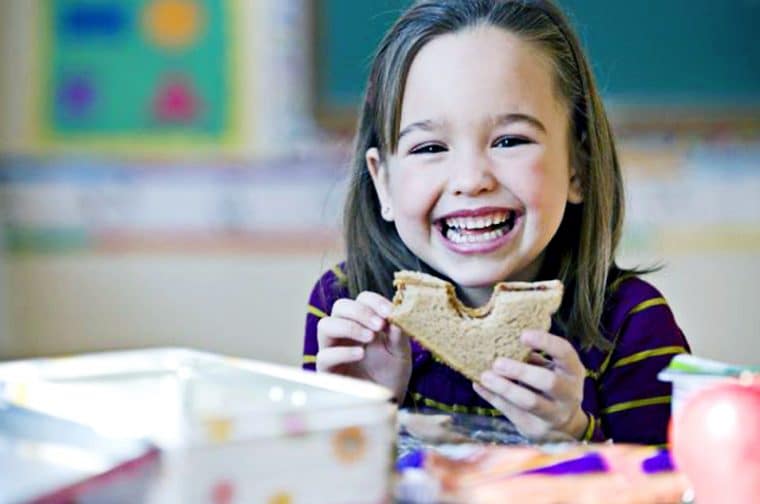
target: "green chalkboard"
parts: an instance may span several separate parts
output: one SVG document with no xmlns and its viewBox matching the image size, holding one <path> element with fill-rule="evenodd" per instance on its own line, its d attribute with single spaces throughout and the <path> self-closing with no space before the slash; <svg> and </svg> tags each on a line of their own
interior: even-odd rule
<svg viewBox="0 0 760 504">
<path fill-rule="evenodd" d="M 699 107 L 710 104 L 760 104 L 760 0 L 637 0 L 633 1 L 585 0 L 560 0 L 560 4 L 570 16 L 591 58 L 601 90 L 606 98 L 625 103 L 650 105 L 663 103 Z M 354 107 L 360 99 L 372 53 L 383 34 L 409 0 L 320 0 L 318 16 L 318 90 L 320 102 L 328 108 Z"/>
</svg>

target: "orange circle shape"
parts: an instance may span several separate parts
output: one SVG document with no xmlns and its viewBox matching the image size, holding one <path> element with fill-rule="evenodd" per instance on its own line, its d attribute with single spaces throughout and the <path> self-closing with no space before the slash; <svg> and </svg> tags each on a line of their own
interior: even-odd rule
<svg viewBox="0 0 760 504">
<path fill-rule="evenodd" d="M 352 464 L 362 459 L 367 449 L 368 441 L 363 429 L 357 426 L 352 426 L 340 430 L 333 435 L 332 444 L 333 442 L 333 453 L 339 461 L 345 464 Z"/>
<path fill-rule="evenodd" d="M 200 31 L 202 16 L 201 8 L 195 0 L 153 0 L 145 9 L 143 13 L 143 25 L 150 39 L 155 43 L 166 48 L 177 49 L 185 47 L 193 43 L 197 38 Z"/>
</svg>

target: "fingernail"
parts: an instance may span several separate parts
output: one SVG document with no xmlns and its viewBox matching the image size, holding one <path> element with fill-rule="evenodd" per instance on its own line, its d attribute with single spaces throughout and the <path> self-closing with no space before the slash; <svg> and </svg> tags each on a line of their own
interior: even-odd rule
<svg viewBox="0 0 760 504">
<path fill-rule="evenodd" d="M 374 337 L 374 333 L 368 329 L 363 329 L 361 333 L 362 337 L 362 341 L 366 342 L 370 342 L 373 338 Z"/>
<path fill-rule="evenodd" d="M 494 367 L 500 371 L 505 372 L 509 371 L 510 367 L 510 363 L 507 359 L 500 358 L 495 361 L 494 366 Z"/>
<path fill-rule="evenodd" d="M 481 382 L 483 383 L 487 383 L 491 381 L 494 374 L 489 371 L 486 371 L 481 374 Z"/>
<path fill-rule="evenodd" d="M 388 317 L 391 313 L 392 309 L 391 305 L 388 305 L 384 304 L 378 307 L 378 309 L 379 313 L 384 317 Z"/>
<path fill-rule="evenodd" d="M 386 322 L 382 319 L 378 317 L 373 317 L 371 321 L 371 326 L 377 330 L 381 330 L 384 326 Z"/>
<path fill-rule="evenodd" d="M 351 349 L 351 354 L 352 356 L 357 358 L 362 356 L 363 352 L 363 349 L 360 347 L 355 347 Z"/>
<path fill-rule="evenodd" d="M 391 343 L 393 344 L 397 344 L 400 342 L 401 338 L 401 331 L 395 326 L 390 326 L 388 331 L 387 332 L 388 337 Z"/>
</svg>

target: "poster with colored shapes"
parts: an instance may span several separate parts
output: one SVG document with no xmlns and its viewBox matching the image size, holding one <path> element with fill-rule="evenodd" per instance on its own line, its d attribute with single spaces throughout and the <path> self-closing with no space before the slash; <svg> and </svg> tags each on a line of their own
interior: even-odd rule
<svg viewBox="0 0 760 504">
<path fill-rule="evenodd" d="M 233 129 L 234 87 L 232 58 L 234 41 L 232 2 L 213 0 L 58 0 L 45 3 L 42 13 L 44 39 L 41 45 L 42 79 L 42 124 L 46 139 L 54 143 L 77 141 L 121 144 L 137 148 L 152 143 L 163 144 L 167 141 L 187 145 L 201 140 L 213 145 L 227 140 Z"/>
</svg>

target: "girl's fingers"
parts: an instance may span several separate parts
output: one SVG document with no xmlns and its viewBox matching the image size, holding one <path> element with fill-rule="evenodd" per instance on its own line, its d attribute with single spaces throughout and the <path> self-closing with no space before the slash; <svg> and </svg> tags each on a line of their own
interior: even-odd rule
<svg viewBox="0 0 760 504">
<path fill-rule="evenodd" d="M 519 381 L 528 385 L 535 389 L 548 392 L 554 389 L 557 384 L 558 378 L 555 373 L 546 368 L 535 365 L 529 364 L 506 358 L 499 358 L 493 363 L 492 370 L 499 375 L 510 379 Z"/>
<path fill-rule="evenodd" d="M 514 422 L 514 421 L 508 413 L 510 406 L 504 399 L 476 382 L 473 382 L 473 389 L 484 399 L 497 409 L 503 413 Z"/>
<path fill-rule="evenodd" d="M 317 353 L 316 364 L 317 371 L 329 371 L 339 365 L 360 361 L 364 356 L 364 349 L 357 346 L 355 347 L 332 347 L 320 349 L 321 350 Z"/>
<path fill-rule="evenodd" d="M 502 377 L 491 371 L 485 371 L 481 376 L 481 385 L 490 391 L 508 402 L 541 418 L 548 419 L 553 415 L 555 409 L 552 401 L 535 392 L 508 379 Z"/>
<path fill-rule="evenodd" d="M 398 326 L 392 325 L 388 327 L 387 335 L 389 344 L 388 346 L 390 351 L 395 354 L 400 353 L 409 348 L 409 338 Z"/>
<path fill-rule="evenodd" d="M 549 368 L 517 361 L 512 359 L 500 358 L 495 361 L 492 370 L 497 375 L 510 380 L 517 381 L 529 387 L 555 399 L 561 399 L 572 394 L 572 387 L 565 375 L 561 375 Z"/>
<path fill-rule="evenodd" d="M 545 368 L 552 369 L 555 365 L 552 360 L 547 358 L 539 352 L 533 351 L 529 355 L 527 362 L 531 364 L 537 365 Z"/>
<path fill-rule="evenodd" d="M 322 318 L 318 324 L 318 342 L 320 347 L 334 346 L 347 339 L 367 344 L 374 339 L 375 334 L 387 327 L 386 318 L 392 308 L 392 303 L 377 293 L 366 291 L 359 294 L 355 300 L 344 298 L 337 300 L 333 305 L 330 316 Z"/>
<path fill-rule="evenodd" d="M 370 308 L 379 316 L 384 320 L 391 314 L 393 307 L 393 303 L 381 295 L 370 291 L 364 291 L 357 296 L 356 301 L 361 304 Z"/>
<path fill-rule="evenodd" d="M 319 348 L 326 348 L 334 346 L 342 341 L 351 340 L 364 344 L 369 343 L 374 337 L 374 332 L 352 320 L 330 316 L 320 319 L 317 328 L 317 333 Z"/>
<path fill-rule="evenodd" d="M 521 409 L 517 406 L 507 401 L 502 397 L 477 383 L 473 383 L 473 389 L 485 400 L 501 412 L 522 432 L 526 435 L 530 435 L 537 436 L 548 428 L 546 421 L 531 413 Z"/>
<path fill-rule="evenodd" d="M 580 361 L 577 353 L 568 340 L 544 331 L 527 330 L 523 332 L 521 336 L 521 341 L 535 350 L 541 351 L 548 355 L 554 362 L 557 366 L 574 375 L 581 375 L 585 374 L 585 369 Z"/>
<path fill-rule="evenodd" d="M 366 293 L 362 293 L 355 301 L 347 298 L 343 298 L 336 301 L 332 308 L 330 317 L 348 319 L 354 321 L 362 325 L 366 328 L 372 331 L 380 331 L 385 327 L 386 323 L 385 318 L 377 313 L 372 306 L 359 300 Z"/>
</svg>

